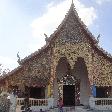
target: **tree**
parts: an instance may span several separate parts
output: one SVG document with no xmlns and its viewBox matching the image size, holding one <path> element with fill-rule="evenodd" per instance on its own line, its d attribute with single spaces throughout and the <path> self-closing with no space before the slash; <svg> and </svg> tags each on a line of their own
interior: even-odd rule
<svg viewBox="0 0 112 112">
<path fill-rule="evenodd" d="M 7 75 L 10 70 L 6 68 L 5 69 L 1 63 L 0 66 L 0 79 Z M 2 92 L 0 87 L 0 89 L 0 95 Z"/>
<path fill-rule="evenodd" d="M 2 64 L 0 64 L 0 78 L 1 78 L 6 75 L 7 75 L 8 71 L 9 72 L 11 71 L 7 68 L 4 68 Z"/>
<path fill-rule="evenodd" d="M 0 112 L 9 112 L 10 106 L 10 102 L 11 104 L 10 100 L 7 99 L 8 95 L 6 94 L 2 94 L 4 95 L 0 95 Z"/>
<path fill-rule="evenodd" d="M 0 88 L 0 112 L 9 112 L 10 104 L 10 100 L 6 98 L 9 96 L 6 94 L 1 94 L 2 92 Z M 6 74 L 7 76 L 7 73 L 11 70 L 7 69 L 3 69 L 5 68 L 1 65 L 3 64 L 0 64 L 0 78 L 3 78 Z"/>
</svg>

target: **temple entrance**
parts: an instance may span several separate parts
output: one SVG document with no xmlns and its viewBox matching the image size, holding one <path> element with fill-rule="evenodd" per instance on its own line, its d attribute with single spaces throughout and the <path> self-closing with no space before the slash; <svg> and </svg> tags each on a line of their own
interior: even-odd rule
<svg viewBox="0 0 112 112">
<path fill-rule="evenodd" d="M 32 87 L 28 88 L 30 89 L 29 95 L 30 93 L 29 97 L 30 95 L 30 98 L 34 98 L 39 99 L 45 98 L 45 88 L 43 87 Z"/>
<path fill-rule="evenodd" d="M 80 80 L 77 76 L 77 79 L 75 73 L 73 73 L 73 71 L 70 66 L 70 65 L 65 57 L 62 57 L 59 61 L 58 65 L 56 69 L 56 75 L 57 73 L 56 78 L 58 80 L 55 80 L 55 86 L 57 81 L 58 85 L 58 88 L 55 87 L 55 93 L 58 91 L 58 94 L 57 92 L 58 96 L 56 98 L 56 99 L 60 97 L 64 99 L 63 100 L 64 106 L 72 106 L 79 105 L 80 103 Z M 55 95 L 53 95 L 55 96 L 57 96 Z"/>
<path fill-rule="evenodd" d="M 63 85 L 63 102 L 64 106 L 75 106 L 75 86 L 73 85 Z"/>
<path fill-rule="evenodd" d="M 62 98 L 63 98 L 64 107 L 65 106 L 86 105 L 90 104 L 89 103 L 90 87 L 89 82 L 88 73 L 87 69 L 86 64 L 83 58 L 79 57 L 78 57 L 76 62 L 74 64 L 74 68 L 71 68 L 71 67 L 66 57 L 61 57 L 56 68 L 56 73 L 55 82 L 54 80 L 55 84 L 53 85 L 58 85 L 56 86 L 54 86 L 54 91 L 55 103 L 57 99 L 61 97 Z M 58 88 L 56 87 L 58 86 Z"/>
</svg>

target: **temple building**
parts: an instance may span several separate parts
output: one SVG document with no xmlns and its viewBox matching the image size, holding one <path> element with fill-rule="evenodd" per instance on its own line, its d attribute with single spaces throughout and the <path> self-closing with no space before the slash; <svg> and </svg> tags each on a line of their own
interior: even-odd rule
<svg viewBox="0 0 112 112">
<path fill-rule="evenodd" d="M 0 85 L 1 91 L 5 91 L 10 93 L 12 92 L 18 95 L 18 98 L 24 98 L 27 92 L 28 98 L 39 99 L 49 99 L 49 98 L 53 99 L 53 107 L 57 106 L 57 102 L 59 98 L 63 98 L 63 103 L 65 107 L 68 106 L 89 105 L 90 96 L 101 99 L 106 98 L 110 98 L 108 105 L 112 105 L 112 56 L 106 52 L 98 45 L 98 41 L 92 34 L 88 29 L 84 23 L 80 19 L 73 3 L 72 3 L 68 12 L 62 22 L 58 27 L 56 31 L 52 34 L 51 34 L 49 38 L 46 37 L 46 45 L 42 47 L 42 48 L 23 59 L 19 60 L 19 64 L 20 64 L 17 68 L 13 70 L 4 77 L 0 79 Z M 95 104 L 100 106 L 101 102 L 96 101 Z"/>
</svg>

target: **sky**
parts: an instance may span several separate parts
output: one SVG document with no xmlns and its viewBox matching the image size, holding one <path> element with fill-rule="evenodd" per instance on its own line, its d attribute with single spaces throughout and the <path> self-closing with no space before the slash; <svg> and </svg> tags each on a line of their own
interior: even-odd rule
<svg viewBox="0 0 112 112">
<path fill-rule="evenodd" d="M 17 59 L 17 55 L 18 51 L 21 58 L 22 59 L 41 48 L 45 43 L 45 38 L 44 33 L 48 35 L 48 37 L 54 32 L 63 19 L 70 7 L 72 0 L 0 0 L 0 63 L 2 64 L 4 68 L 8 68 L 11 70 L 17 67 L 18 66 Z M 105 50 L 111 54 L 112 54 L 112 39 L 111 35 L 112 31 L 111 25 L 112 27 L 112 0 L 74 0 L 74 4 L 79 16 L 83 22 L 87 25 L 88 28 L 96 38 L 99 34 L 101 35 L 99 45 Z"/>
</svg>

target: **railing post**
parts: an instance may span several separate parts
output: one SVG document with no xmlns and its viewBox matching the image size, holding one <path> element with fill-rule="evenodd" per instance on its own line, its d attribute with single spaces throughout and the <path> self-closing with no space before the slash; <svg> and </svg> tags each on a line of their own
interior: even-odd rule
<svg viewBox="0 0 112 112">
<path fill-rule="evenodd" d="M 48 98 L 48 108 L 53 108 L 54 100 L 53 98 Z"/>
<path fill-rule="evenodd" d="M 17 101 L 17 97 L 12 94 L 8 95 L 10 96 L 10 100 L 11 104 L 10 108 L 10 112 L 15 112 L 16 108 Z"/>
<path fill-rule="evenodd" d="M 95 98 L 92 96 L 90 96 L 89 101 L 89 105 L 91 109 L 95 109 Z"/>
</svg>

